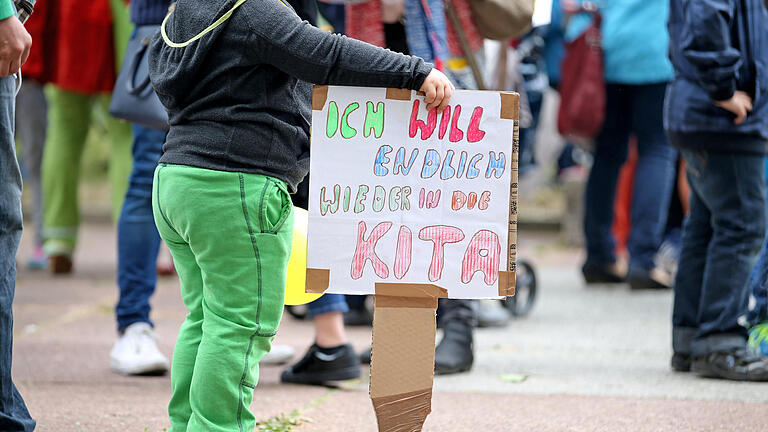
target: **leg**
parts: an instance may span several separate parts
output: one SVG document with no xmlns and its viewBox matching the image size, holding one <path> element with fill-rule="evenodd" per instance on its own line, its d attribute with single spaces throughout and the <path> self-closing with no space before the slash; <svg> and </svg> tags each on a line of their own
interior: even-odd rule
<svg viewBox="0 0 768 432">
<path fill-rule="evenodd" d="M 699 326 L 692 348 L 694 357 L 704 356 L 710 353 L 744 348 L 746 339 L 746 328 L 739 323 L 747 309 L 748 290 L 747 285 L 749 275 L 760 249 L 766 230 L 765 180 L 763 158 L 758 155 L 711 154 L 703 166 L 702 176 L 698 184 L 703 200 L 712 211 L 713 235 L 708 249 L 702 288 L 702 295 L 698 318 Z"/>
<path fill-rule="evenodd" d="M 129 186 L 118 223 L 118 284 L 120 288 L 120 295 L 116 310 L 119 332 L 135 322 L 151 323 L 149 317 L 150 307 L 149 300 L 155 289 L 157 273 L 155 267 L 160 244 L 160 240 L 152 212 L 152 186 L 153 174 L 162 152 L 162 146 L 166 135 L 164 131 L 154 130 L 139 126 L 134 126 L 133 169 L 130 177 Z"/>
<path fill-rule="evenodd" d="M 531 113 L 531 124 L 526 128 L 521 128 L 519 134 L 519 158 L 520 172 L 524 174 L 536 166 L 535 155 L 535 150 L 536 132 L 538 127 L 540 114 L 543 101 L 543 94 L 541 90 L 536 89 L 527 93 L 529 106 Z"/>
<path fill-rule="evenodd" d="M 22 182 L 16 156 L 13 136 L 15 81 L 12 77 L 0 78 L 0 430 L 12 432 L 32 432 L 36 423 L 31 418 L 23 400 L 12 380 L 11 374 L 13 321 L 12 306 L 15 291 L 16 267 L 15 258 L 22 231 L 21 195 Z"/>
<path fill-rule="evenodd" d="M 437 346 L 435 353 L 435 374 L 451 374 L 470 370 L 474 361 L 473 350 L 473 334 L 474 328 L 477 324 L 477 301 L 464 299 L 440 299 L 438 309 L 439 318 L 443 328 L 443 338 Z"/>
<path fill-rule="evenodd" d="M 23 145 L 24 150 L 23 163 L 26 170 L 26 181 L 34 196 L 34 219 L 37 245 L 42 245 L 42 210 L 41 165 L 46 137 L 47 121 L 47 101 L 41 84 L 30 80 L 25 80 L 17 98 L 17 115 L 16 119 L 17 133 Z"/>
<path fill-rule="evenodd" d="M 712 236 L 712 229 L 710 223 L 711 215 L 709 210 L 699 196 L 697 191 L 696 180 L 700 173 L 694 168 L 700 164 L 694 160 L 699 157 L 698 153 L 689 151 L 682 151 L 687 163 L 686 167 L 691 188 L 690 195 L 690 213 L 684 224 L 682 239 L 682 246 L 674 288 L 673 325 L 673 348 L 675 353 L 687 356 L 691 355 L 691 344 L 699 326 L 698 315 L 707 253 Z"/>
<path fill-rule="evenodd" d="M 632 227 L 628 245 L 630 256 L 630 274 L 637 272 L 645 278 L 654 266 L 654 257 L 663 239 L 669 205 L 675 177 L 676 150 L 668 144 L 663 128 L 662 109 L 666 84 L 654 84 L 656 85 L 637 86 L 634 92 L 632 116 L 633 120 L 633 131 L 637 137 L 638 149 L 638 161 L 636 170 L 634 187 L 631 219 Z"/>
<path fill-rule="evenodd" d="M 315 342 L 320 347 L 334 347 L 348 343 L 344 327 L 343 315 L 348 309 L 344 295 L 334 294 L 326 294 L 309 304 L 309 317 L 313 319 L 316 333 Z"/>
<path fill-rule="evenodd" d="M 315 384 L 322 384 L 329 381 L 339 381 L 357 378 L 360 374 L 359 360 L 352 346 L 348 341 L 344 325 L 343 313 L 348 310 L 344 295 L 326 294 L 310 304 L 309 316 L 313 319 L 316 333 L 315 342 L 300 361 L 284 370 L 281 375 L 281 381 L 288 383 Z"/>
<path fill-rule="evenodd" d="M 91 120 L 92 97 L 60 89 L 52 85 L 48 94 L 49 108 L 48 115 L 49 125 L 42 165 L 42 186 L 45 203 L 43 211 L 44 236 L 46 253 L 50 256 L 71 256 L 74 251 L 79 221 L 78 206 L 78 187 L 81 157 Z"/>
<path fill-rule="evenodd" d="M 606 115 L 604 127 L 597 139 L 593 165 L 590 172 L 585 193 L 585 207 L 584 228 L 587 251 L 587 262 L 585 270 L 589 267 L 602 268 L 617 261 L 614 255 L 615 242 L 611 230 L 613 219 L 613 207 L 619 170 L 626 159 L 630 124 L 628 118 L 629 111 L 627 91 L 624 86 L 608 85 L 606 89 Z"/>
<path fill-rule="evenodd" d="M 128 186 L 128 181 L 131 171 L 132 162 L 131 151 L 132 136 L 130 123 L 113 117 L 107 113 L 106 116 L 106 125 L 111 144 L 110 162 L 109 163 L 108 174 L 111 186 L 112 214 L 114 223 L 116 223 L 120 214 L 123 202 Z M 100 96 L 99 102 L 102 109 L 108 112 L 109 100 L 109 96 Z"/>
<path fill-rule="evenodd" d="M 161 192 L 159 183 L 156 179 L 153 186 L 153 207 L 154 217 L 159 233 L 171 251 L 180 281 L 182 298 L 188 311 L 185 321 L 181 325 L 175 346 L 172 360 L 171 379 L 172 395 L 168 408 L 171 425 L 171 432 L 186 432 L 188 423 L 192 414 L 192 409 L 190 403 L 190 390 L 197 352 L 202 336 L 203 311 L 202 306 L 203 281 L 201 272 L 194 255 L 189 245 L 167 222 L 163 217 L 159 207 Z M 164 189 L 163 194 L 175 193 Z"/>
<path fill-rule="evenodd" d="M 254 430 L 255 418 L 249 409 L 258 376 L 258 361 L 268 352 L 282 314 L 287 266 L 290 253 L 293 227 L 292 205 L 285 184 L 265 176 L 207 170 L 182 166 L 160 166 L 155 178 L 161 215 L 189 246 L 200 268 L 204 285 L 202 335 L 195 360 L 189 397 L 192 412 L 187 431 L 211 431 Z M 195 206 L 187 205 L 190 193 L 197 197 Z M 232 221 L 223 225 L 221 220 Z"/>
<path fill-rule="evenodd" d="M 120 293 L 116 309 L 119 337 L 110 354 L 111 367 L 116 372 L 129 375 L 144 374 L 161 374 L 168 370 L 168 363 L 166 358 L 157 347 L 150 319 L 150 298 L 154 292 L 157 278 L 156 264 L 160 243 L 160 238 L 153 218 L 152 205 L 152 181 L 154 170 L 160 157 L 166 132 L 135 126 L 134 163 L 129 187 L 118 224 L 118 272 L 117 277 Z"/>
</svg>

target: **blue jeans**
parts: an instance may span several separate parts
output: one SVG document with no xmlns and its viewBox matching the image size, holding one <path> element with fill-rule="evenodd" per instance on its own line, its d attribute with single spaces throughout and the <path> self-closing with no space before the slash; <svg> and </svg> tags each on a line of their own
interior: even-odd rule
<svg viewBox="0 0 768 432">
<path fill-rule="evenodd" d="M 120 291 L 116 312 L 119 332 L 130 325 L 139 322 L 153 323 L 149 320 L 150 307 L 149 300 L 155 289 L 157 276 L 156 263 L 161 240 L 154 222 L 152 203 L 152 185 L 154 172 L 162 152 L 162 146 L 165 140 L 166 132 L 147 128 L 142 126 L 133 125 L 134 140 L 132 149 L 133 155 L 133 166 L 125 199 L 118 223 L 118 261 L 117 280 Z"/>
<path fill-rule="evenodd" d="M 22 232 L 22 214 L 21 203 L 22 181 L 15 150 L 14 133 L 16 80 L 12 77 L 0 78 L 0 430 L 5 432 L 32 431 L 36 422 L 31 418 L 26 406 L 11 377 L 13 320 L 12 311 L 16 278 L 16 256 Z"/>
<path fill-rule="evenodd" d="M 726 351 L 745 347 L 747 331 L 740 323 L 747 311 L 748 279 L 766 232 L 766 182 L 764 174 L 763 156 L 755 155 L 687 150 L 680 150 L 686 161 L 686 172 L 690 187 L 690 213 L 684 225 L 682 247 L 674 290 L 673 329 L 673 347 L 676 352 L 701 357 L 713 352 Z M 676 146 L 686 147 L 687 134 L 674 134 L 669 137 Z"/>
<path fill-rule="evenodd" d="M 341 294 L 324 294 L 323 296 L 308 304 L 308 317 L 313 318 L 320 315 L 336 312 L 346 313 L 349 309 L 345 299 L 345 295 Z"/>
<path fill-rule="evenodd" d="M 628 141 L 631 134 L 636 136 L 639 156 L 636 169 L 631 212 L 632 227 L 628 243 L 631 270 L 647 271 L 654 267 L 654 256 L 663 239 L 675 170 L 676 150 L 669 145 L 663 130 L 662 109 L 666 84 L 624 85 L 610 84 L 606 86 L 606 115 L 603 129 L 597 139 L 593 164 L 586 188 L 584 225 L 588 264 L 604 265 L 615 262 L 615 242 L 612 232 L 614 202 L 619 171 L 628 154 Z"/>
</svg>

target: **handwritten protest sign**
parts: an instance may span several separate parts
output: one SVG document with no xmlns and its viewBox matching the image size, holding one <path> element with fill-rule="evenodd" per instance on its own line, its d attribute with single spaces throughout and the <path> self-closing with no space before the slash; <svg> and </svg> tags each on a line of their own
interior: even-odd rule
<svg viewBox="0 0 768 432">
<path fill-rule="evenodd" d="M 431 284 L 446 289 L 450 298 L 492 298 L 505 294 L 514 268 L 516 214 L 517 150 L 513 143 L 517 114 L 517 94 L 498 92 L 455 91 L 450 106 L 442 115 L 426 110 L 423 97 L 411 91 L 394 89 L 320 86 L 315 88 L 313 102 L 307 268 L 309 289 L 343 294 L 373 294 L 375 283 Z"/>
</svg>

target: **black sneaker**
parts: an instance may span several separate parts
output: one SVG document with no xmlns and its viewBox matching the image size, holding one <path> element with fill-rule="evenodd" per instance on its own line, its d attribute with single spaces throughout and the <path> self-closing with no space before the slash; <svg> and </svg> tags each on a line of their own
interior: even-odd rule
<svg viewBox="0 0 768 432">
<path fill-rule="evenodd" d="M 691 367 L 691 371 L 703 377 L 725 379 L 739 381 L 768 381 L 768 359 L 763 359 L 751 354 L 745 349 L 741 349 L 725 352 L 715 352 L 703 357 L 695 358 Z"/>
<path fill-rule="evenodd" d="M 292 383 L 318 385 L 331 381 L 341 381 L 358 378 L 360 374 L 359 361 L 351 344 L 347 344 L 330 350 L 322 349 L 314 343 L 309 349 L 306 354 L 300 361 L 284 370 L 281 375 L 281 381 L 285 383 Z"/>
<path fill-rule="evenodd" d="M 587 262 L 582 266 L 582 272 L 584 279 L 587 284 L 613 284 L 622 283 L 625 281 L 625 277 L 618 263 L 598 264 Z"/>
<path fill-rule="evenodd" d="M 690 372 L 691 368 L 691 356 L 688 354 L 674 353 L 671 360 L 671 366 L 674 371 L 681 372 Z"/>
<path fill-rule="evenodd" d="M 371 364 L 372 354 L 372 347 L 370 347 L 366 349 L 359 355 L 359 359 L 361 364 L 366 364 L 370 365 Z"/>
</svg>

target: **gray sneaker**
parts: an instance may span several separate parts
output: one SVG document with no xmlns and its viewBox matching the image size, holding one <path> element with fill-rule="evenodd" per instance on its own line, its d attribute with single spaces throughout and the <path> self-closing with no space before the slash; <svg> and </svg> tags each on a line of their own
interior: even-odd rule
<svg viewBox="0 0 768 432">
<path fill-rule="evenodd" d="M 768 359 L 763 359 L 750 353 L 745 348 L 724 352 L 714 352 L 702 357 L 694 358 L 691 368 L 691 371 L 703 377 L 725 379 L 737 381 L 768 381 Z"/>
</svg>

